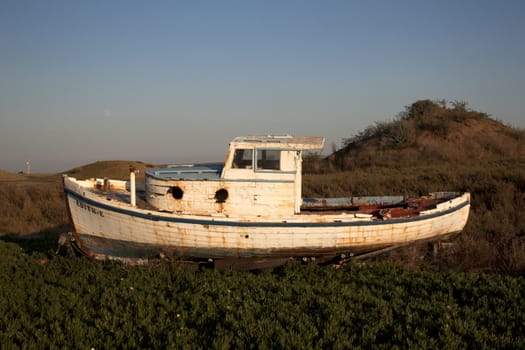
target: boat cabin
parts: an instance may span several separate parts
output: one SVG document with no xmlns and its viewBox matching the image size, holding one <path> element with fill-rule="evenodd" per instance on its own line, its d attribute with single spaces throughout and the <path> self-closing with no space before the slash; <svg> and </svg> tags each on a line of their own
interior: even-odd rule
<svg viewBox="0 0 525 350">
<path fill-rule="evenodd" d="M 175 165 L 160 169 L 146 171 L 146 200 L 157 209 L 170 212 L 189 213 L 196 215 L 210 215 L 234 217 L 270 216 L 269 217 L 298 214 L 302 203 L 301 189 L 302 183 L 302 153 L 306 150 L 321 150 L 324 145 L 324 137 L 310 136 L 286 136 L 251 136 L 237 137 L 232 140 L 224 164 L 203 164 Z"/>
</svg>

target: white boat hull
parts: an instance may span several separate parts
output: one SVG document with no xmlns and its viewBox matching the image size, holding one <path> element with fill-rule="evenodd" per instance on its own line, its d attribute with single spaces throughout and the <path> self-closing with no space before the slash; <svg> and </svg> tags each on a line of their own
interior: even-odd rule
<svg viewBox="0 0 525 350">
<path fill-rule="evenodd" d="M 441 240 L 461 231 L 467 222 L 470 205 L 470 197 L 468 192 L 440 204 L 434 209 L 422 212 L 418 216 L 385 220 L 350 213 L 337 215 L 315 214 L 306 215 L 300 214 L 277 218 L 211 216 L 170 213 L 136 208 L 125 202 L 107 199 L 104 195 L 98 194 L 83 187 L 73 178 L 64 177 L 64 185 L 69 209 L 74 228 L 74 239 L 79 248 L 87 255 L 101 259 L 112 258 L 138 260 L 167 256 L 183 260 L 252 259 L 304 257 L 322 257 L 355 254 L 404 245 L 419 241 Z"/>
</svg>

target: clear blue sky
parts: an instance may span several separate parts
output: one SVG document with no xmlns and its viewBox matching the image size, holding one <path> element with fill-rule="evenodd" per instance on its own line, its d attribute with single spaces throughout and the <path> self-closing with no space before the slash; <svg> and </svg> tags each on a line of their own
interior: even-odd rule
<svg viewBox="0 0 525 350">
<path fill-rule="evenodd" d="M 35 172 L 58 172 L 99 160 L 123 159 L 153 162 L 222 161 L 230 139 L 236 135 L 282 133 L 327 136 L 326 150 L 378 121 L 390 120 L 407 105 L 419 99 L 441 99 L 467 101 L 470 108 L 484 112 L 512 126 L 525 128 L 525 1 L 419 1 L 249 1 L 111 1 L 0 0 L 0 170 L 21 171 L 29 159 Z"/>
</svg>

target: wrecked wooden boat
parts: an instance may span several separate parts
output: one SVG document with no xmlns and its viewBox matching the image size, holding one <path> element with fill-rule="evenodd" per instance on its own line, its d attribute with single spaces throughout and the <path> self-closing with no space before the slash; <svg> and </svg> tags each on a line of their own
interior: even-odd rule
<svg viewBox="0 0 525 350">
<path fill-rule="evenodd" d="M 425 197 L 387 196 L 336 198 L 302 198 L 302 152 L 323 149 L 324 137 L 270 136 L 246 136 L 233 138 L 224 164 L 203 164 L 177 165 L 146 171 L 144 184 L 135 184 L 135 172 L 131 171 L 129 181 L 106 179 L 91 179 L 81 180 L 64 175 L 63 180 L 67 203 L 74 229 L 66 240 L 85 255 L 99 259 L 117 259 L 137 263 L 160 258 L 166 258 L 218 267 L 230 266 L 250 269 L 283 264 L 292 258 L 321 262 L 342 260 L 388 250 L 416 242 L 442 240 L 460 232 L 466 224 L 470 207 L 470 193 L 444 192 L 432 193 Z"/>
</svg>

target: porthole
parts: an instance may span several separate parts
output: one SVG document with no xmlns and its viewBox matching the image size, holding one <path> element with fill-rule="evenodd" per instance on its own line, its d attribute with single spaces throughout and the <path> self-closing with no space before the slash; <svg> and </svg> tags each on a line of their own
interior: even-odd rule
<svg viewBox="0 0 525 350">
<path fill-rule="evenodd" d="M 220 189 L 216 191 L 215 195 L 215 199 L 217 203 L 223 203 L 227 200 L 228 196 L 228 191 L 225 189 Z"/>
<path fill-rule="evenodd" d="M 171 193 L 173 197 L 173 198 L 178 199 L 176 200 L 182 199 L 184 193 L 182 189 L 180 187 L 176 186 L 173 187 L 171 187 L 168 192 L 172 192 Z"/>
</svg>

